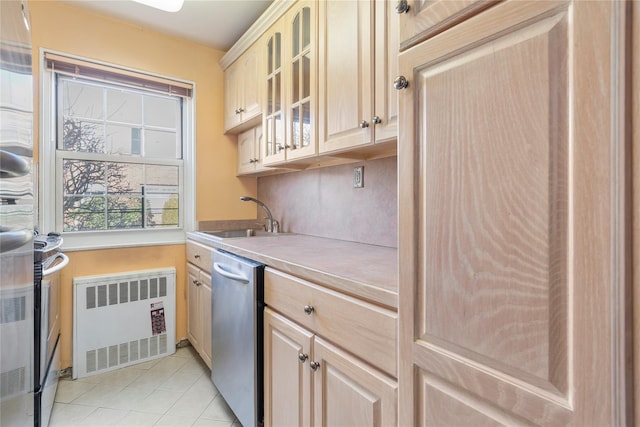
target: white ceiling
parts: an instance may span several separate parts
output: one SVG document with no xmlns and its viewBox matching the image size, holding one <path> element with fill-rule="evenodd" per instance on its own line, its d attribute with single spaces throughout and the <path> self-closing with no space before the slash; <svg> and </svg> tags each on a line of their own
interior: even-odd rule
<svg viewBox="0 0 640 427">
<path fill-rule="evenodd" d="M 88 8 L 99 14 L 107 15 L 145 27 L 200 43 L 226 52 L 263 12 L 270 5 L 273 0 L 185 0 L 183 7 L 179 12 L 173 13 L 161 11 L 129 0 L 67 0 L 63 2 L 76 7 Z"/>
</svg>

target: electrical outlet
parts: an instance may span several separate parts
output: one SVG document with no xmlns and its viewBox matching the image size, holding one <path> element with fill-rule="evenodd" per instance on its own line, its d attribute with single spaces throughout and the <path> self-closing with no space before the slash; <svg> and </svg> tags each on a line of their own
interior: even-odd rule
<svg viewBox="0 0 640 427">
<path fill-rule="evenodd" d="M 354 167 L 353 183 L 353 187 L 356 188 L 363 188 L 364 186 L 364 166 Z"/>
</svg>

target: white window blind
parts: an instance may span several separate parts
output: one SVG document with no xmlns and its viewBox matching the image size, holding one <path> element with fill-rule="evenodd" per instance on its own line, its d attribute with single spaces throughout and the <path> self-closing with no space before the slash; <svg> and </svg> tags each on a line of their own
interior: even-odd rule
<svg viewBox="0 0 640 427">
<path fill-rule="evenodd" d="M 193 88 L 191 84 L 122 68 L 118 68 L 80 59 L 68 57 L 46 51 L 45 56 L 46 66 L 49 71 L 62 74 L 121 85 L 177 96 L 186 97 L 191 97 Z"/>
</svg>

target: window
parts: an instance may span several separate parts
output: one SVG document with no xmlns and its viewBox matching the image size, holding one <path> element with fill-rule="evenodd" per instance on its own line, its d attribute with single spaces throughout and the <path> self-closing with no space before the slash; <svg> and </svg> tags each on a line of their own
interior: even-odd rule
<svg viewBox="0 0 640 427">
<path fill-rule="evenodd" d="M 55 185 L 43 190 L 55 194 L 55 212 L 43 212 L 43 230 L 55 229 L 64 233 L 66 248 L 68 239 L 78 248 L 184 242 L 184 230 L 193 227 L 193 209 L 184 209 L 193 203 L 193 191 L 187 191 L 186 181 L 193 182 L 193 173 L 185 177 L 185 171 L 194 171 L 190 164 L 191 142 L 191 90 L 181 90 L 179 94 L 173 93 L 173 80 L 168 85 L 160 78 L 139 73 L 52 54 L 45 53 L 46 73 L 44 84 L 49 95 L 43 104 L 43 116 L 49 119 L 49 134 L 43 138 L 44 154 L 53 145 L 54 155 L 40 159 L 52 158 L 46 174 L 54 179 Z M 122 240 L 125 231 L 127 239 Z"/>
</svg>

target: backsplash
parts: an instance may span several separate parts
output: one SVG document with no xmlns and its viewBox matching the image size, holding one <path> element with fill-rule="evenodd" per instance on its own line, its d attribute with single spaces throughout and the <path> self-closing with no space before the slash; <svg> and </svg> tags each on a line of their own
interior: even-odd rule
<svg viewBox="0 0 640 427">
<path fill-rule="evenodd" d="M 397 157 L 387 158 L 263 177 L 258 179 L 258 198 L 266 204 L 280 224 L 283 231 L 391 247 L 397 247 Z M 358 166 L 364 166 L 364 188 L 353 188 L 354 168 Z M 258 216 L 264 215 L 261 208 Z"/>
</svg>

